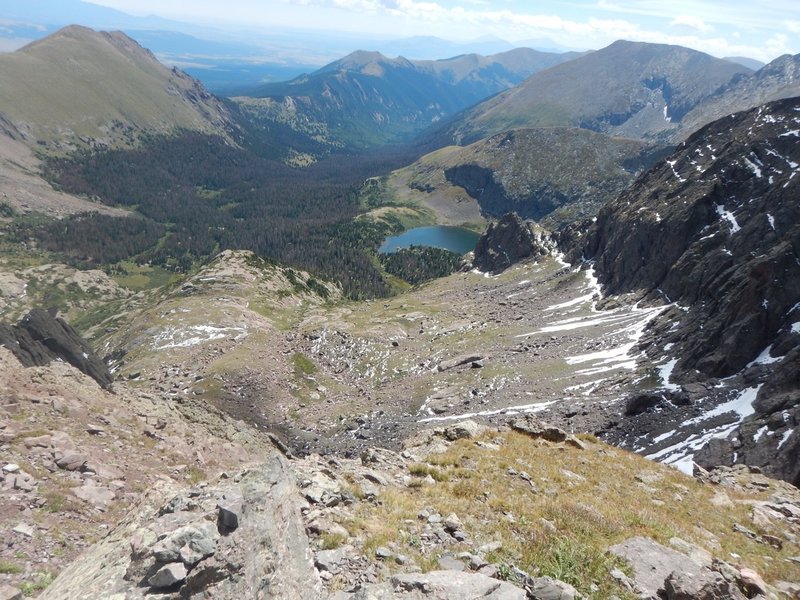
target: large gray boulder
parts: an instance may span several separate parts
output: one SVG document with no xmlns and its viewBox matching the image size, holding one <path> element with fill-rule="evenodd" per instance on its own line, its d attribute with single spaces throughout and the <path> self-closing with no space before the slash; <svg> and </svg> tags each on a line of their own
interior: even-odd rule
<svg viewBox="0 0 800 600">
<path fill-rule="evenodd" d="M 643 537 L 634 537 L 609 548 L 609 552 L 627 561 L 631 566 L 634 572 L 633 579 L 642 598 L 656 600 L 665 594 L 665 580 L 675 572 L 682 573 L 688 577 L 696 577 L 704 567 L 686 555 L 660 544 L 651 539 Z"/>
<path fill-rule="evenodd" d="M 302 598 L 312 600 L 325 597 L 318 574 L 314 566 L 300 512 L 301 497 L 294 483 L 295 478 L 286 459 L 276 452 L 263 463 L 214 486 L 177 493 L 172 483 L 162 482 L 153 487 L 113 531 L 60 573 L 39 598 L 47 600 L 143 600 L 164 589 L 178 592 L 181 598 L 213 598 L 221 600 Z M 232 494 L 241 497 L 241 508 L 237 510 L 238 525 L 234 531 L 218 523 L 219 502 Z"/>
</svg>

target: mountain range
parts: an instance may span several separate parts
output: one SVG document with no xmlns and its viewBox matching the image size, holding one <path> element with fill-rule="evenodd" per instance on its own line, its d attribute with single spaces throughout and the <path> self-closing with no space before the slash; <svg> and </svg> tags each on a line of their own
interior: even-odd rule
<svg viewBox="0 0 800 600">
<path fill-rule="evenodd" d="M 0 381 L 0 523 L 9 536 L 0 547 L 0 597 L 85 598 L 420 598 L 785 598 L 800 594 L 800 473 L 799 186 L 800 110 L 795 57 L 782 57 L 757 71 L 684 48 L 621 41 L 583 56 L 522 50 L 417 62 L 360 50 L 296 80 L 260 88 L 261 97 L 218 98 L 180 70 L 168 68 L 128 36 L 73 26 L 0 58 Z M 416 248 L 397 253 L 390 269 L 377 251 L 383 239 L 416 225 L 445 222 L 484 230 L 474 252 L 463 256 Z"/>
<path fill-rule="evenodd" d="M 314 72 L 284 83 L 267 84 L 250 92 L 249 96 L 265 99 L 258 106 L 258 119 L 272 121 L 292 121 L 300 131 L 325 131 L 332 141 L 355 147 L 408 140 L 433 124 L 479 101 L 519 83 L 533 73 L 576 57 L 577 53 L 547 53 L 525 48 L 520 48 L 487 57 L 471 54 L 435 61 L 411 61 L 401 57 L 390 59 L 377 52 L 357 51 Z"/>
<path fill-rule="evenodd" d="M 618 41 L 605 48 L 536 74 L 520 85 L 470 109 L 447 125 L 445 135 L 461 144 L 510 128 L 545 126 L 573 126 L 630 138 L 674 143 L 683 139 L 699 125 L 721 116 L 720 112 L 747 109 L 755 104 L 798 94 L 797 81 L 793 76 L 798 57 L 780 57 L 755 73 L 746 67 L 682 47 L 656 44 Z M 757 100 L 749 88 L 762 90 Z"/>
</svg>

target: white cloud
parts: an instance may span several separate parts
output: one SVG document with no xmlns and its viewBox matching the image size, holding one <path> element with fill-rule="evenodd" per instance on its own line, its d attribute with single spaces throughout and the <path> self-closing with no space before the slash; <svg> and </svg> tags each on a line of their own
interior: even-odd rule
<svg viewBox="0 0 800 600">
<path fill-rule="evenodd" d="M 502 0 L 225 0 L 195 0 L 189 10 L 182 0 L 93 0 L 100 4 L 135 7 L 158 14 L 168 12 L 171 18 L 202 19 L 243 23 L 253 27 L 283 25 L 334 32 L 342 31 L 399 38 L 409 35 L 428 35 L 465 40 L 491 35 L 512 41 L 546 38 L 562 46 L 580 49 L 599 48 L 619 39 L 686 45 L 719 56 L 742 55 L 769 61 L 782 52 L 800 53 L 800 13 L 795 0 L 672 0 L 668 3 L 658 0 L 573 0 L 548 3 Z"/>
<path fill-rule="evenodd" d="M 691 15 L 677 15 L 670 23 L 671 26 L 676 27 L 684 27 L 704 33 L 712 32 L 714 28 L 707 24 L 699 17 Z"/>
</svg>

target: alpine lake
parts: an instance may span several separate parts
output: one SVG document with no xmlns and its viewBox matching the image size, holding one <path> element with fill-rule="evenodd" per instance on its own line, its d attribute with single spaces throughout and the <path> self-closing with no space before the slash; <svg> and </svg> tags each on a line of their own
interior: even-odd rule
<svg viewBox="0 0 800 600">
<path fill-rule="evenodd" d="M 387 237 L 379 249 L 379 253 L 386 254 L 405 248 L 413 246 L 423 246 L 441 248 L 462 255 L 474 250 L 480 235 L 474 231 L 461 227 L 436 225 L 436 226 L 417 227 L 406 231 L 396 236 Z"/>
</svg>

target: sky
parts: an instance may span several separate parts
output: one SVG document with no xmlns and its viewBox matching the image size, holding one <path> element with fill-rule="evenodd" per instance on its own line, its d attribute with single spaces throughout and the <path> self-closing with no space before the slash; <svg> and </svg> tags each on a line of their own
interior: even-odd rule
<svg viewBox="0 0 800 600">
<path fill-rule="evenodd" d="M 632 1 L 612 0 L 538 2 L 525 0 L 191 0 L 90 0 L 94 3 L 142 16 L 149 15 L 220 27 L 276 28 L 285 27 L 376 35 L 394 38 L 422 35 L 460 41 L 492 36 L 512 42 L 547 39 L 562 47 L 573 49 L 599 49 L 618 39 L 683 45 L 717 56 L 745 56 L 767 62 L 780 55 L 800 53 L 800 0 L 636 0 Z"/>
</svg>

